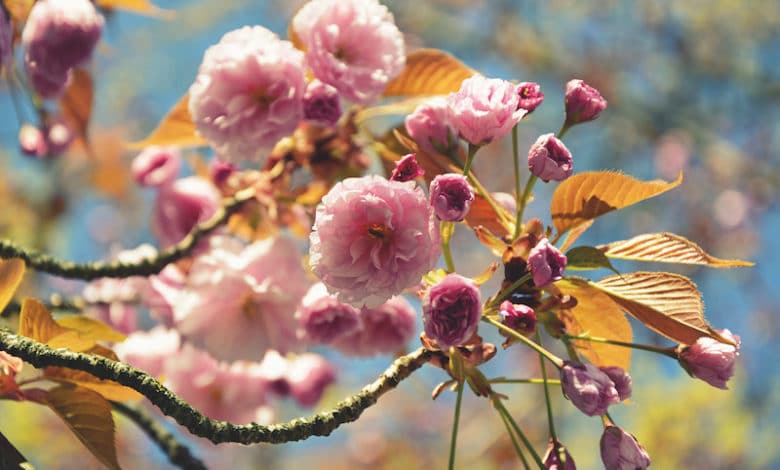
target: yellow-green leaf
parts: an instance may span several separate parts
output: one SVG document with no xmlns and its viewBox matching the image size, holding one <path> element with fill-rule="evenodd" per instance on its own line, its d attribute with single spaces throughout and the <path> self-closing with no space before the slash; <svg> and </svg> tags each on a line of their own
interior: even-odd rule
<svg viewBox="0 0 780 470">
<path fill-rule="evenodd" d="M 47 344 L 53 348 L 68 348 L 77 352 L 85 351 L 95 345 L 95 341 L 81 336 L 78 332 L 62 326 L 54 321 L 51 314 L 45 305 L 35 299 L 25 298 L 22 304 L 19 323 L 19 334 Z"/>
<path fill-rule="evenodd" d="M 691 344 L 704 335 L 721 339 L 704 319 L 704 308 L 700 293 L 692 281 L 682 275 L 660 272 L 637 272 L 618 276 L 610 276 L 592 284 L 610 297 L 627 312 L 658 333 L 682 344 Z"/>
<path fill-rule="evenodd" d="M 173 12 L 159 8 L 147 0 L 96 0 L 97 5 L 103 8 L 114 10 L 121 10 L 133 13 L 149 16 L 169 19 L 173 17 Z"/>
<path fill-rule="evenodd" d="M 752 266 L 754 263 L 738 260 L 730 260 L 717 258 L 708 254 L 696 244 L 679 235 L 664 232 L 660 233 L 643 234 L 627 240 L 613 242 L 598 247 L 608 257 L 620 259 L 655 262 L 702 265 L 719 268 L 741 267 Z"/>
<path fill-rule="evenodd" d="M 682 182 L 682 172 L 677 180 L 669 183 L 661 180 L 643 182 L 626 175 L 609 171 L 589 172 L 577 174 L 563 181 L 556 189 L 552 197 L 551 212 L 553 222 L 559 234 L 569 230 L 609 212 L 629 206 L 649 198 L 659 195 L 676 187 Z"/>
<path fill-rule="evenodd" d="M 577 270 L 585 270 L 605 268 L 619 274 L 604 253 L 592 246 L 580 246 L 568 250 L 565 255 L 567 260 L 566 269 Z"/>
<path fill-rule="evenodd" d="M 586 281 L 567 278 L 554 284 L 564 293 L 577 298 L 577 304 L 573 309 L 560 311 L 560 318 L 564 323 L 568 333 L 574 335 L 587 334 L 591 336 L 626 342 L 632 342 L 632 329 L 620 306 L 607 295 Z M 628 371 L 630 363 L 632 348 L 625 347 L 576 339 L 573 343 L 577 349 L 594 364 L 598 366 L 618 366 Z"/>
<path fill-rule="evenodd" d="M 476 72 L 451 55 L 443 51 L 435 49 L 419 49 L 407 55 L 405 68 L 399 76 L 389 82 L 384 92 L 384 96 L 435 95 L 447 94 L 459 90 L 462 81 L 474 75 Z"/>
<path fill-rule="evenodd" d="M 136 150 L 140 149 L 153 145 L 190 147 L 206 145 L 206 141 L 196 132 L 196 127 L 192 120 L 189 110 L 189 95 L 187 93 L 180 99 L 162 120 L 149 136 L 140 141 L 128 143 L 126 147 Z"/>
<path fill-rule="evenodd" d="M 25 269 L 25 263 L 22 259 L 16 258 L 4 259 L 0 261 L 0 312 L 4 310 L 13 297 L 24 275 Z"/>
<path fill-rule="evenodd" d="M 97 393 L 82 387 L 67 385 L 52 388 L 45 396 L 45 402 L 66 424 L 75 435 L 99 461 L 111 470 L 119 470 L 120 468 L 117 458 L 115 442 L 115 430 L 110 403 Z"/>
<path fill-rule="evenodd" d="M 130 388 L 109 380 L 102 380 L 86 372 L 60 367 L 47 367 L 44 372 L 44 376 L 49 379 L 56 381 L 69 383 L 93 390 L 103 396 L 105 399 L 113 401 L 123 401 L 138 400 L 142 398 L 141 394 Z M 118 361 L 118 356 L 110 349 L 99 345 L 95 345 L 84 353 L 105 357 L 114 361 Z"/>
<path fill-rule="evenodd" d="M 83 337 L 89 338 L 96 341 L 121 342 L 127 339 L 125 335 L 115 330 L 108 325 L 99 320 L 82 315 L 73 315 L 59 318 L 56 322 L 62 326 L 75 330 Z"/>
</svg>

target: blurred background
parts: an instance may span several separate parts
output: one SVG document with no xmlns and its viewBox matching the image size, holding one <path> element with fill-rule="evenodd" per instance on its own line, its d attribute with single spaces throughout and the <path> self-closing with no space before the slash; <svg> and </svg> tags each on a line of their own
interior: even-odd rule
<svg viewBox="0 0 780 470">
<path fill-rule="evenodd" d="M 617 0 L 480 1 L 462 0 L 404 1 L 386 1 L 410 48 L 432 47 L 446 50 L 487 76 L 540 83 L 546 100 L 520 127 L 520 150 L 524 153 L 540 134 L 557 131 L 563 119 L 563 87 L 570 78 L 581 78 L 601 91 L 610 105 L 597 121 L 573 128 L 564 139 L 575 158 L 575 171 L 617 169 L 640 179 L 673 179 L 683 170 L 684 184 L 669 193 L 598 220 L 577 244 L 597 245 L 647 232 L 670 231 L 689 238 L 717 257 L 753 260 L 756 267 L 731 270 L 616 263 L 617 270 L 668 270 L 690 276 L 703 292 L 708 322 L 741 335 L 742 347 L 737 373 L 726 392 L 689 378 L 674 361 L 638 351 L 633 356 L 634 397 L 612 415 L 622 427 L 633 433 L 653 457 L 653 468 L 780 469 L 780 365 L 778 358 L 780 249 L 780 206 L 780 1 L 704 0 L 640 2 Z M 170 20 L 119 13 L 110 16 L 93 65 L 96 86 L 91 131 L 93 157 L 76 152 L 45 162 L 23 156 L 18 149 L 18 124 L 33 119 L 33 111 L 23 103 L 15 109 L 6 81 L 0 87 L 0 235 L 72 260 L 87 261 L 152 240 L 149 230 L 150 193 L 135 186 L 128 176 L 133 154 L 123 151 L 119 142 L 143 138 L 190 86 L 205 49 L 228 31 L 247 24 L 260 24 L 286 37 L 287 22 L 303 1 L 156 1 L 157 6 L 176 12 Z M 168 425 L 214 468 L 416 469 L 445 467 L 455 395 L 447 392 L 432 402 L 431 388 L 447 378 L 440 370 L 426 367 L 370 408 L 358 422 L 339 428 L 332 436 L 280 446 L 214 446 Z M 2 402 L 0 406 L 0 430 L 39 468 L 100 468 L 98 464 L 48 411 L 32 405 Z M 458 451 L 459 468 L 510 469 L 519 467 L 499 417 L 485 400 L 466 393 Z M 559 436 L 581 468 L 599 468 L 600 420 L 585 417 L 554 392 L 554 408 Z M 532 385 L 502 385 L 514 417 L 542 453 L 548 434 L 541 388 Z M 324 409 L 373 380 L 393 358 L 353 359 L 322 351 L 339 366 L 339 380 L 318 407 Z M 163 456 L 135 426 L 118 417 L 120 461 L 125 468 L 168 468 Z M 512 191 L 509 144 L 500 142 L 481 151 L 474 167 L 491 190 Z M 517 378 L 538 376 L 538 358 L 517 347 L 500 353 L 487 367 L 488 374 Z M 493 260 L 464 228 L 456 234 L 458 266 L 475 276 Z M 41 275 L 26 287 L 28 293 L 78 292 L 81 287 Z M 527 214 L 549 223 L 549 199 L 555 184 L 539 185 Z M 636 342 L 671 345 L 634 322 Z M 312 412 L 282 405 L 277 415 L 284 420 Z M 596 280 L 607 272 L 587 273 Z"/>
</svg>

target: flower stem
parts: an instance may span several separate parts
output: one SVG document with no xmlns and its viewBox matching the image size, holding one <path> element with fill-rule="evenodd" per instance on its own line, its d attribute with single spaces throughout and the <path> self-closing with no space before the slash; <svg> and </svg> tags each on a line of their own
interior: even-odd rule
<svg viewBox="0 0 780 470">
<path fill-rule="evenodd" d="M 468 177 L 473 160 L 477 151 L 479 150 L 480 146 L 469 143 L 468 146 L 468 154 L 466 162 L 463 169 L 463 175 Z"/>
<path fill-rule="evenodd" d="M 454 418 L 450 449 L 448 470 L 453 470 L 454 466 L 456 449 L 456 445 L 459 422 L 462 399 L 463 391 L 463 381 L 458 383 Z"/>
<path fill-rule="evenodd" d="M 532 190 L 538 178 L 533 174 L 531 173 L 526 183 L 520 202 L 517 207 L 517 221 L 518 225 L 522 223 L 522 219 L 525 207 L 528 203 L 529 198 Z M 518 236 L 516 234 L 515 238 Z"/>
<path fill-rule="evenodd" d="M 513 291 L 525 283 L 532 278 L 532 273 L 527 273 L 508 287 L 502 290 L 498 295 L 489 305 L 489 307 L 494 307 L 500 304 L 504 300 L 510 296 Z"/>
<path fill-rule="evenodd" d="M 500 322 L 484 315 L 481 320 L 490 324 L 507 333 L 514 338 L 522 342 L 542 355 L 557 367 L 560 368 L 563 366 L 563 360 L 559 358 L 547 350 L 527 338 L 523 335 L 504 325 Z"/>
<path fill-rule="evenodd" d="M 594 337 L 587 334 L 577 335 L 571 335 L 565 334 L 561 337 L 570 340 L 581 340 L 613 345 L 643 350 L 660 354 L 665 355 L 672 358 L 677 359 L 677 355 L 674 348 L 667 347 L 667 348 L 660 347 L 627 342 L 598 337 Z"/>
<path fill-rule="evenodd" d="M 520 446 L 516 436 L 511 427 L 509 421 L 505 415 L 499 412 L 501 418 L 506 428 L 508 434 L 518 456 L 522 462 L 525 469 L 527 470 L 530 468 L 527 460 Z"/>
<path fill-rule="evenodd" d="M 442 249 L 442 253 L 448 273 L 452 273 L 455 272 L 455 268 L 450 246 L 450 241 L 454 232 L 454 223 L 447 221 L 442 221 L 440 227 Z"/>
<path fill-rule="evenodd" d="M 501 401 L 501 399 L 494 394 L 491 398 L 491 400 L 496 408 L 508 421 L 515 432 L 520 438 L 531 454 L 534 460 L 541 470 L 545 468 L 545 467 L 540 457 L 533 447 L 530 442 L 506 409 Z"/>
<path fill-rule="evenodd" d="M 549 391 L 546 367 L 543 356 L 539 354 L 541 371 L 543 377 L 545 401 L 546 405 L 550 435 L 554 442 L 558 440 L 556 435 Z M 537 327 L 536 335 L 537 343 L 542 347 L 541 335 Z"/>
<path fill-rule="evenodd" d="M 561 380 L 553 379 L 539 379 L 535 378 L 529 379 L 516 379 L 496 378 L 489 380 L 489 383 L 494 384 L 533 384 L 542 385 L 546 383 L 548 384 L 559 385 Z"/>
<path fill-rule="evenodd" d="M 565 122 L 564 122 L 561 127 L 557 134 L 557 139 L 562 139 L 563 137 L 567 132 L 571 126 Z"/>
<path fill-rule="evenodd" d="M 513 128 L 512 135 L 512 143 L 514 167 L 515 193 L 516 203 L 516 212 L 515 228 L 512 239 L 516 240 L 519 236 L 522 223 L 521 219 L 522 213 L 523 199 L 521 198 L 520 179 L 520 171 L 518 145 L 518 127 L 517 125 Z"/>
</svg>

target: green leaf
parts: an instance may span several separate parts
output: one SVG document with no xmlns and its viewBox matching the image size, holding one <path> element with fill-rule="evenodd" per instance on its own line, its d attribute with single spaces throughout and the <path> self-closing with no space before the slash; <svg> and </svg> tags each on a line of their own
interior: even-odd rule
<svg viewBox="0 0 780 470">
<path fill-rule="evenodd" d="M 578 270 L 588 270 L 606 268 L 618 274 L 620 274 L 613 266 L 605 254 L 597 248 L 590 246 L 580 246 L 571 249 L 566 252 L 567 264 L 565 269 Z"/>
<path fill-rule="evenodd" d="M 45 395 L 44 402 L 62 419 L 75 435 L 98 460 L 111 470 L 120 470 L 115 447 L 115 430 L 110 403 L 99 394 L 91 390 L 82 387 L 70 385 L 54 387 Z"/>
</svg>

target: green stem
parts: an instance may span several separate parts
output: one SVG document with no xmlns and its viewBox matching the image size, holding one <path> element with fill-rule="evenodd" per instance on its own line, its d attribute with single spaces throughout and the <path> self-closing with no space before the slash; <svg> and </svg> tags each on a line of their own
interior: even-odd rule
<svg viewBox="0 0 780 470">
<path fill-rule="evenodd" d="M 442 253 L 448 273 L 452 273 L 455 272 L 454 260 L 453 259 L 450 247 L 450 242 L 454 229 L 454 222 L 442 221 L 440 226 Z"/>
<path fill-rule="evenodd" d="M 581 340 L 631 348 L 638 349 L 665 355 L 672 358 L 677 359 L 677 355 L 674 348 L 666 348 L 640 344 L 608 339 L 607 338 L 595 337 L 586 334 L 580 335 L 572 335 L 564 334 L 562 337 L 569 340 Z"/>
<path fill-rule="evenodd" d="M 521 225 L 524 211 L 530 197 L 531 192 L 538 178 L 533 174 L 531 173 L 526 183 L 520 202 L 517 207 L 517 223 Z"/>
<path fill-rule="evenodd" d="M 540 365 L 544 383 L 544 391 L 547 413 L 550 435 L 554 442 L 558 440 L 556 435 L 549 391 L 546 367 L 543 356 L 540 353 Z M 541 335 L 537 327 L 536 335 L 537 343 L 542 347 Z"/>
<path fill-rule="evenodd" d="M 563 137 L 567 132 L 570 128 L 571 126 L 564 122 L 561 127 L 557 134 L 557 139 L 562 139 Z"/>
<path fill-rule="evenodd" d="M 541 470 L 545 469 L 545 467 L 540 456 L 535 450 L 525 435 L 519 427 L 501 401 L 500 398 L 494 395 L 492 398 L 494 405 L 499 411 L 509 422 L 516 434 L 520 437 L 524 444 L 531 454 L 534 460 Z"/>
<path fill-rule="evenodd" d="M 527 460 L 522 450 L 515 434 L 512 429 L 508 420 L 505 415 L 499 412 L 499 414 L 504 424 L 511 441 L 515 449 L 516 453 L 522 462 L 525 469 L 527 470 L 530 468 Z"/>
<path fill-rule="evenodd" d="M 518 144 L 518 127 L 517 125 L 513 128 L 512 137 L 512 143 L 514 167 L 515 194 L 516 202 L 516 212 L 515 228 L 512 239 L 515 240 L 519 237 L 521 225 L 522 225 L 521 219 L 522 213 L 521 206 L 522 208 L 522 202 L 520 186 L 520 170 Z"/>
<path fill-rule="evenodd" d="M 501 302 L 510 296 L 512 292 L 519 287 L 524 284 L 532 278 L 532 273 L 527 273 L 508 287 L 502 290 L 494 300 L 490 303 L 489 307 L 494 307 L 498 306 Z"/>
<path fill-rule="evenodd" d="M 458 384 L 454 418 L 450 449 L 448 470 L 453 470 L 454 466 L 456 449 L 457 435 L 458 431 L 460 414 L 463 391 L 463 382 L 459 382 Z"/>
<path fill-rule="evenodd" d="M 476 153 L 479 150 L 480 146 L 469 143 L 468 146 L 468 154 L 466 162 L 463 169 L 463 175 L 468 177 L 470 170 L 472 164 Z"/>
<path fill-rule="evenodd" d="M 559 385 L 561 380 L 555 379 L 515 379 L 497 378 L 489 380 L 489 383 L 494 384 L 533 384 L 542 385 L 546 383 L 549 384 Z"/>
<path fill-rule="evenodd" d="M 560 368 L 563 366 L 563 360 L 559 358 L 547 350 L 527 338 L 523 335 L 504 325 L 500 322 L 484 315 L 481 320 L 494 326 L 507 333 L 514 338 L 522 342 L 526 345 L 542 355 L 557 367 Z"/>
</svg>

